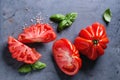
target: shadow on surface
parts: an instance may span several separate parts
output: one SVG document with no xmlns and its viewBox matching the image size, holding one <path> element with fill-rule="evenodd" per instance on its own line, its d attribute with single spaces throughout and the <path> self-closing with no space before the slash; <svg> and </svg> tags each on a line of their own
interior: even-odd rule
<svg viewBox="0 0 120 80">
<path fill-rule="evenodd" d="M 87 56 L 81 55 L 82 62 L 82 66 L 81 71 L 84 71 L 82 72 L 92 70 L 95 66 L 97 62 L 98 59 L 94 61 L 91 60 L 86 57 Z"/>
<path fill-rule="evenodd" d="M 9 66 L 10 66 L 14 69 L 18 69 L 23 63 L 19 62 L 11 57 L 11 53 L 9 51 L 7 43 L 5 47 L 4 47 L 2 52 L 4 53 L 2 54 L 4 62 Z"/>
<path fill-rule="evenodd" d="M 38 47 L 43 48 L 44 48 L 45 44 L 46 43 L 27 43 L 26 45 L 32 48 L 40 48 Z"/>
<path fill-rule="evenodd" d="M 51 54 L 53 65 L 54 63 L 55 69 L 56 70 L 58 75 L 60 79 L 61 80 L 71 80 L 72 78 L 72 76 L 69 76 L 65 74 L 60 70 L 55 61 L 53 56 Z"/>
</svg>

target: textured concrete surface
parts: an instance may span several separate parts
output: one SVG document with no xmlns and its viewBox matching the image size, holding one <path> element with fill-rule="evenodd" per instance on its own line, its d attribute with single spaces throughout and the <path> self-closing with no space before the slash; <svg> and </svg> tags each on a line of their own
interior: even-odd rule
<svg viewBox="0 0 120 80">
<path fill-rule="evenodd" d="M 120 0 L 0 0 L 0 80 L 120 80 Z M 31 46 L 36 48 L 43 56 L 41 59 L 41 61 L 46 63 L 48 67 L 40 71 L 35 71 L 31 73 L 26 74 L 26 75 L 17 73 L 17 69 L 21 63 L 17 62 L 18 61 L 12 59 L 9 53 L 7 46 L 7 39 L 9 35 L 13 35 L 12 36 L 17 38 L 18 34 L 22 32 L 23 25 L 27 24 L 28 25 L 29 25 L 36 22 L 34 20 L 33 22 L 30 20 L 39 15 L 41 15 L 43 19 L 44 18 L 43 22 L 49 23 L 49 16 L 53 14 L 60 13 L 67 14 L 65 13 L 74 12 L 72 11 L 78 12 L 78 16 L 76 21 L 75 21 L 71 27 L 65 30 L 61 33 L 57 33 L 58 36 L 57 39 L 64 37 L 68 38 L 69 40 L 73 42 L 79 31 L 81 29 L 87 26 L 87 25 L 91 25 L 92 23 L 97 21 L 104 24 L 106 27 L 108 36 L 110 40 L 110 44 L 109 42 L 108 47 L 105 51 L 105 55 L 104 55 L 97 60 L 93 62 L 82 56 L 83 61 L 83 65 L 81 70 L 76 75 L 71 77 L 66 75 L 59 70 L 55 64 L 53 59 L 52 57 L 52 53 L 51 48 L 54 41 L 46 44 L 35 44 L 31 45 Z M 110 8 L 112 12 L 112 18 L 111 22 L 107 25 L 105 23 L 102 18 L 103 13 L 106 8 Z M 57 25 L 53 23 L 54 24 L 51 24 L 55 30 Z"/>
</svg>

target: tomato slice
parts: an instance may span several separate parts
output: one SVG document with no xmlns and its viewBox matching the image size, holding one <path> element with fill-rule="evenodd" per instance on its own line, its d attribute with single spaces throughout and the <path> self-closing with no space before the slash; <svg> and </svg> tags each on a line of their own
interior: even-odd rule
<svg viewBox="0 0 120 80">
<path fill-rule="evenodd" d="M 53 45 L 53 52 L 54 58 L 58 66 L 65 74 L 70 75 L 75 75 L 79 70 L 81 68 L 82 62 L 79 56 L 78 50 L 76 49 L 74 45 L 71 44 L 71 42 L 64 38 L 61 39 L 56 41 L 55 41 Z"/>
<path fill-rule="evenodd" d="M 56 37 L 56 35 L 51 26 L 47 24 L 42 24 L 38 23 L 33 25 L 32 25 L 24 29 L 23 33 L 20 34 L 18 38 L 18 40 L 24 43 L 28 43 L 41 42 L 48 42 L 53 41 Z"/>
<path fill-rule="evenodd" d="M 31 48 L 20 42 L 14 38 L 10 36 L 9 35 L 8 41 L 9 47 L 9 51 L 10 51 L 13 58 L 19 60 L 17 61 L 21 61 L 28 64 L 32 64 L 36 62 L 41 56 L 41 54 L 37 52 L 34 48 Z"/>
</svg>

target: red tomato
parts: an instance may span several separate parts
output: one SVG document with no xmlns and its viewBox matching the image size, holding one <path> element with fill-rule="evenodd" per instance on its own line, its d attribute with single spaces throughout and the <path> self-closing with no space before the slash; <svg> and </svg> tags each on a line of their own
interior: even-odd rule
<svg viewBox="0 0 120 80">
<path fill-rule="evenodd" d="M 104 49 L 107 48 L 107 44 L 109 41 L 109 40 L 106 33 L 105 27 L 101 24 L 97 22 L 95 23 L 94 23 L 90 26 L 86 27 L 88 28 L 83 29 L 79 32 L 79 36 L 75 39 L 75 45 L 77 49 L 82 53 L 80 54 L 86 55 L 89 59 L 94 60 L 98 58 L 100 56 L 104 54 Z"/>
<path fill-rule="evenodd" d="M 70 75 L 75 75 L 79 70 L 81 68 L 82 62 L 79 56 L 78 50 L 76 49 L 74 45 L 71 44 L 71 42 L 64 38 L 61 39 L 56 41 L 55 42 L 53 45 L 53 52 L 54 58 L 58 66 L 65 74 Z"/>
<path fill-rule="evenodd" d="M 41 54 L 40 54 L 33 48 L 31 48 L 25 45 L 17 40 L 10 36 L 9 35 L 8 41 L 9 47 L 9 51 L 10 51 L 13 58 L 19 60 L 17 61 L 21 61 L 28 64 L 32 64 L 36 62 L 41 56 Z"/>
<path fill-rule="evenodd" d="M 48 42 L 53 41 L 56 37 L 56 35 L 51 26 L 47 24 L 42 24 L 38 23 L 33 25 L 32 25 L 24 29 L 23 33 L 20 34 L 18 38 L 18 40 L 24 43 L 28 43 L 39 42 Z"/>
</svg>

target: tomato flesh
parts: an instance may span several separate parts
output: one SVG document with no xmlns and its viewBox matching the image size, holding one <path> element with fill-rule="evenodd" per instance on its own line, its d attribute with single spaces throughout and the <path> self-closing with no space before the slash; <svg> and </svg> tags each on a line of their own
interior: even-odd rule
<svg viewBox="0 0 120 80">
<path fill-rule="evenodd" d="M 81 67 L 81 64 L 82 62 L 79 56 L 78 50 L 76 50 L 75 46 L 70 43 L 71 42 L 64 38 L 61 39 L 56 41 L 53 45 L 53 52 L 54 58 L 58 66 L 65 74 L 70 75 L 74 75 L 78 72 Z"/>
<path fill-rule="evenodd" d="M 21 61 L 28 64 L 32 64 L 36 62 L 41 56 L 41 54 L 37 52 L 34 48 L 31 48 L 20 42 L 14 38 L 10 36 L 9 35 L 8 42 L 9 46 L 9 50 L 13 58 L 19 61 Z"/>
<path fill-rule="evenodd" d="M 53 27 L 47 24 L 42 24 L 38 23 L 33 25 L 32 25 L 24 29 L 23 33 L 20 34 L 18 38 L 18 40 L 24 43 L 28 43 L 41 42 L 48 42 L 53 41 L 56 37 L 56 35 L 52 28 Z"/>
</svg>

